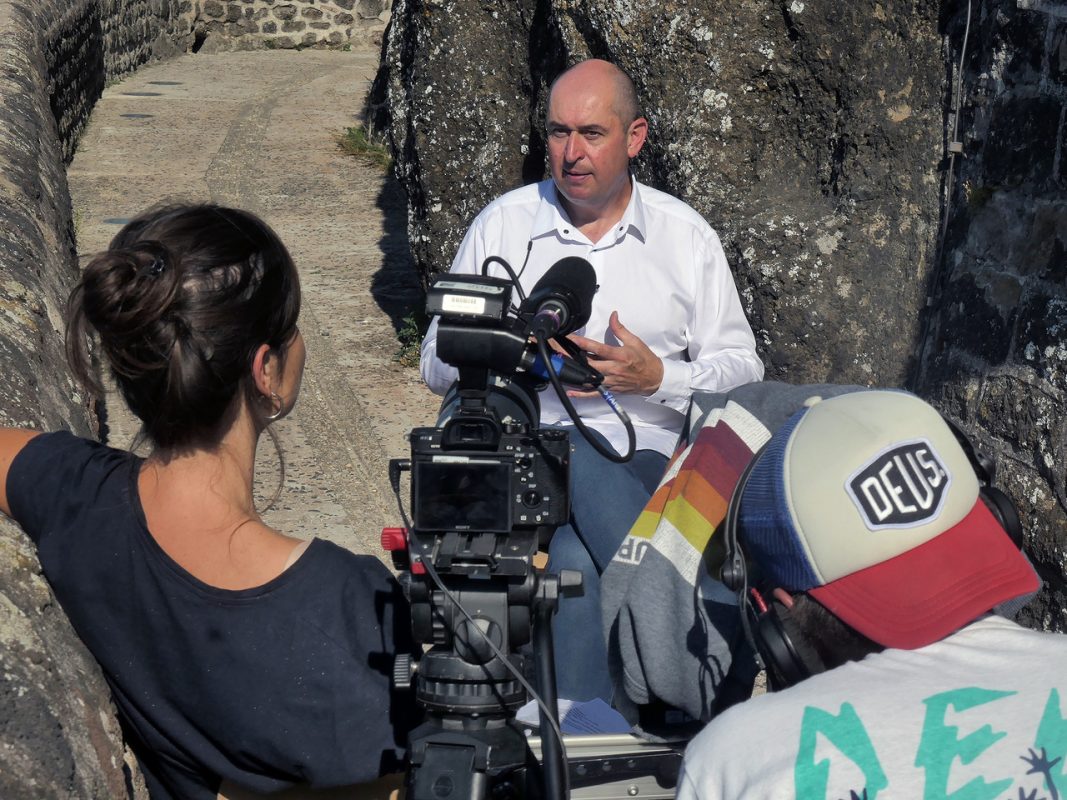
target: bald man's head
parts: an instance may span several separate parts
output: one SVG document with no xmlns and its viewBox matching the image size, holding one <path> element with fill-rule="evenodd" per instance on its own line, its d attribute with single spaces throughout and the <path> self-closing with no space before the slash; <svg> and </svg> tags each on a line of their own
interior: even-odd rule
<svg viewBox="0 0 1067 800">
<path fill-rule="evenodd" d="M 585 84 L 591 81 L 601 82 L 611 95 L 610 105 L 625 127 L 641 116 L 637 95 L 633 82 L 625 72 L 615 65 L 601 59 L 590 59 L 581 62 L 567 69 L 557 77 L 550 87 L 550 104 L 552 93 L 559 88 L 566 89 L 569 84 Z"/>
</svg>

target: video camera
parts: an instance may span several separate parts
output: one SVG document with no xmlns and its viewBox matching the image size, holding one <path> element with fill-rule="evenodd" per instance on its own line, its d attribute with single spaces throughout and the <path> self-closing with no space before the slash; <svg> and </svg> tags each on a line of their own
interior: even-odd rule
<svg viewBox="0 0 1067 800">
<path fill-rule="evenodd" d="M 557 739 L 546 737 L 544 784 L 529 749 L 513 715 L 532 690 L 526 679 L 526 657 L 519 650 L 532 641 L 541 693 L 551 699 L 542 718 L 556 726 L 555 692 L 550 624 L 561 590 L 561 578 L 533 571 L 533 555 L 569 517 L 569 437 L 562 429 L 540 430 L 538 392 L 550 380 L 562 395 L 561 380 L 591 388 L 601 381 L 598 373 L 548 350 L 548 341 L 578 328 L 588 319 L 596 277 L 587 261 L 571 258 L 556 263 L 517 308 L 512 303 L 513 282 L 487 276 L 446 275 L 437 279 L 428 291 L 427 312 L 437 318 L 437 355 L 458 370 L 458 379 L 446 394 L 436 426 L 411 431 L 411 459 L 391 461 L 390 477 L 399 498 L 399 474 L 410 470 L 412 523 L 383 544 L 391 551 L 412 608 L 413 635 L 429 648 L 417 665 L 400 663 L 394 673 L 400 686 L 415 678 L 416 697 L 429 713 L 428 720 L 410 736 L 409 796 L 414 800 L 483 797 L 488 791 L 560 796 L 565 782 Z M 580 574 L 563 591 L 580 592 Z"/>
<path fill-rule="evenodd" d="M 433 556 L 435 568 L 443 574 L 523 576 L 529 571 L 531 556 L 569 516 L 568 480 L 569 444 L 567 434 L 560 429 L 539 430 L 538 390 L 545 385 L 549 367 L 565 382 L 592 387 L 600 381 L 599 374 L 559 355 L 543 358 L 535 342 L 579 328 L 588 317 L 594 286 L 593 268 L 580 259 L 565 259 L 551 269 L 513 316 L 510 282 L 486 276 L 450 275 L 437 279 L 428 292 L 427 313 L 438 316 L 437 351 L 441 360 L 458 368 L 459 378 L 446 395 L 436 426 L 411 431 L 411 463 L 412 555 L 422 559 Z"/>
<path fill-rule="evenodd" d="M 586 737 L 568 771 L 558 726 L 551 624 L 560 596 L 581 594 L 581 573 L 550 574 L 533 570 L 533 557 L 569 517 L 570 438 L 562 428 L 539 429 L 539 391 L 551 383 L 580 431 L 584 429 L 566 398 L 562 383 L 593 389 L 603 380 L 562 337 L 586 323 L 596 287 L 594 270 L 584 259 L 566 258 L 553 265 L 526 298 L 514 279 L 449 274 L 436 279 L 427 293 L 427 313 L 436 317 L 436 352 L 440 359 L 458 369 L 458 378 L 445 395 L 436 426 L 411 430 L 411 459 L 390 462 L 390 479 L 399 499 L 400 473 L 410 470 L 412 523 L 402 530 L 392 529 L 382 540 L 392 555 L 411 606 L 414 638 L 430 648 L 416 665 L 400 660 L 394 672 L 399 686 L 415 684 L 417 698 L 429 716 L 410 736 L 409 800 L 478 800 L 485 797 L 567 797 L 569 785 L 596 787 L 615 779 L 620 797 L 669 785 L 659 773 L 676 766 L 678 754 L 668 749 L 653 752 L 625 737 Z M 541 703 L 540 753 L 535 754 L 515 719 L 515 712 L 534 691 L 526 679 L 527 652 L 531 642 Z M 552 338 L 573 357 L 549 351 Z"/>
</svg>

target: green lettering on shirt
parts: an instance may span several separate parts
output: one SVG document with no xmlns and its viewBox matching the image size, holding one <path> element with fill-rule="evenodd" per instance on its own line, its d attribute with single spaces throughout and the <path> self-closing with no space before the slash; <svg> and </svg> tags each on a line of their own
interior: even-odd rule
<svg viewBox="0 0 1067 800">
<path fill-rule="evenodd" d="M 1035 749 L 1042 749 L 1049 755 L 1047 778 L 1053 782 L 1053 786 L 1045 786 L 1050 791 L 1055 788 L 1060 798 L 1067 797 L 1067 744 L 1067 723 L 1061 710 L 1060 698 L 1057 688 L 1052 688 L 1035 737 Z M 1057 758 L 1058 762 L 1052 763 Z"/>
<path fill-rule="evenodd" d="M 946 710 L 951 706 L 957 713 L 1013 695 L 1016 692 L 996 691 L 973 687 L 953 690 L 930 696 L 923 701 L 927 707 L 915 765 L 925 770 L 924 800 L 993 800 L 999 797 L 1013 782 L 1011 778 L 988 783 L 983 776 L 974 778 L 949 795 L 948 786 L 952 767 L 957 758 L 965 765 L 970 763 L 1007 733 L 994 731 L 989 723 L 963 737 L 958 736 L 959 727 L 945 723 Z"/>
<path fill-rule="evenodd" d="M 870 738 L 853 706 L 847 702 L 842 704 L 839 716 L 835 716 L 821 709 L 810 706 L 806 707 L 802 720 L 799 747 L 794 770 L 794 781 L 797 798 L 825 798 L 830 776 L 830 763 L 828 759 L 816 760 L 816 745 L 818 734 L 822 734 L 846 757 L 861 770 L 866 781 L 867 800 L 874 800 L 880 790 L 888 786 L 888 780 L 878 758 Z"/>
</svg>

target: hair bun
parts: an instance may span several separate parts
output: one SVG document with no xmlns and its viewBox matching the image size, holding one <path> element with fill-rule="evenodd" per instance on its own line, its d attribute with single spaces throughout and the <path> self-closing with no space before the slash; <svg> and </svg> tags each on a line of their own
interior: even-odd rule
<svg viewBox="0 0 1067 800">
<path fill-rule="evenodd" d="M 125 225 L 112 241 L 108 251 L 91 260 L 71 296 L 67 344 L 72 366 L 82 382 L 96 391 L 87 334 L 95 330 L 104 356 L 130 409 L 144 422 L 147 435 L 159 446 L 208 441 L 216 434 L 239 391 L 250 391 L 252 358 L 260 344 L 281 349 L 289 340 L 296 325 L 300 304 L 299 280 L 290 255 L 275 233 L 261 219 L 247 212 L 207 204 L 165 206 L 150 210 Z"/>
<path fill-rule="evenodd" d="M 180 286 L 176 262 L 164 245 L 156 241 L 141 241 L 127 247 L 110 250 L 94 258 L 86 268 L 81 284 L 83 308 L 87 319 L 96 331 L 113 367 L 119 372 L 164 369 L 179 332 L 172 314 Z"/>
</svg>

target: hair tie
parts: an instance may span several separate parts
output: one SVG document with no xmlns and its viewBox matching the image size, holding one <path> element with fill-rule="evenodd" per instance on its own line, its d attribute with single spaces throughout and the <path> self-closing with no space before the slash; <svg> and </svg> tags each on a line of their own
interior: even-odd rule
<svg viewBox="0 0 1067 800">
<path fill-rule="evenodd" d="M 142 276 L 158 277 L 166 268 L 166 263 L 162 255 L 156 254 L 153 258 L 152 262 L 141 267 L 138 274 Z"/>
</svg>

